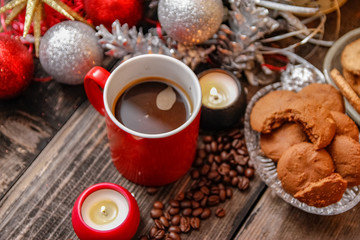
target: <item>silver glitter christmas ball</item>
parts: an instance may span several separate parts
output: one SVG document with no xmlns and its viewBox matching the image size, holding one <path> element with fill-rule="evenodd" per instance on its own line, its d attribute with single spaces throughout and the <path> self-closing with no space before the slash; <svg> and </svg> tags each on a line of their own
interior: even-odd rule
<svg viewBox="0 0 360 240">
<path fill-rule="evenodd" d="M 95 34 L 96 33 L 94 29 L 84 23 L 77 21 L 65 21 L 57 24 L 50 28 L 41 39 L 39 51 L 39 58 L 43 69 L 57 81 L 66 84 L 74 85 L 83 83 L 85 74 L 94 66 L 101 65 L 103 58 L 103 50 L 98 43 L 98 39 Z"/>
<path fill-rule="evenodd" d="M 221 0 L 160 0 L 158 6 L 158 17 L 162 27 L 168 35 L 180 43 L 187 45 L 194 45 L 205 41 L 211 37 L 218 30 L 223 18 L 223 4 Z"/>
</svg>

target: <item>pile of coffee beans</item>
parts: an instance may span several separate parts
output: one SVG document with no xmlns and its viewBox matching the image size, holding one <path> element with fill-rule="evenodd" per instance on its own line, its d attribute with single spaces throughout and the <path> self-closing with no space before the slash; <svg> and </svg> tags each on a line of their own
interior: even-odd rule
<svg viewBox="0 0 360 240">
<path fill-rule="evenodd" d="M 198 147 L 197 156 L 194 162 L 191 172 L 192 183 L 187 191 L 179 193 L 165 205 L 161 201 L 156 201 L 153 205 L 150 215 L 154 221 L 154 225 L 151 229 L 147 236 L 142 236 L 142 239 L 181 239 L 181 234 L 189 232 L 194 229 L 199 229 L 202 221 L 214 215 L 221 218 L 227 214 L 224 208 L 217 206 L 221 203 L 232 197 L 234 188 L 243 191 L 249 188 L 250 180 L 254 175 L 254 169 L 249 157 L 245 143 L 243 129 L 235 129 L 223 134 L 201 136 L 202 140 Z M 153 193 L 155 189 L 149 189 L 148 192 Z"/>
</svg>

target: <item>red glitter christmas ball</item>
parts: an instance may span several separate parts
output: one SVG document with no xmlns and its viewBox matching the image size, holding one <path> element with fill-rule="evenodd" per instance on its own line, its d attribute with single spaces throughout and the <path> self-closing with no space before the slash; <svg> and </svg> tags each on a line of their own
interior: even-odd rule
<svg viewBox="0 0 360 240">
<path fill-rule="evenodd" d="M 32 78 L 34 71 L 34 65 L 32 56 L 26 47 L 22 43 L 21 41 L 10 36 L 6 35 L 0 35 L 0 99 L 8 99 L 17 96 L 25 90 L 28 86 Z"/>
<path fill-rule="evenodd" d="M 87 17 L 92 21 L 95 26 L 102 24 L 107 28 L 110 29 L 113 22 L 118 19 L 121 25 L 128 23 L 129 27 L 136 25 L 140 21 L 142 17 L 143 11 L 143 7 L 142 0 L 104 0 L 100 1 L 96 0 L 84 0 L 84 6 Z"/>
</svg>

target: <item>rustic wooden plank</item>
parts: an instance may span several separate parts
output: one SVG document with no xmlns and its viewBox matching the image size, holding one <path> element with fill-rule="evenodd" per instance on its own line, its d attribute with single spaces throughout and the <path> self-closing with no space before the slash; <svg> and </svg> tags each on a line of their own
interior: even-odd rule
<svg viewBox="0 0 360 240">
<path fill-rule="evenodd" d="M 267 189 L 264 195 L 256 206 L 247 220 L 240 230 L 235 239 L 291 239 L 295 240 L 300 239 L 359 239 L 360 229 L 360 222 L 357 220 L 360 213 L 360 206 L 358 205 L 354 208 L 342 214 L 333 216 L 321 216 L 307 213 L 288 204 L 276 195 L 269 189 Z"/>
<path fill-rule="evenodd" d="M 186 190 L 191 182 L 188 175 L 184 176 L 181 180 L 163 187 L 154 195 L 149 195 L 145 187 L 131 183 L 122 177 L 117 171 L 111 162 L 106 135 L 105 120 L 86 101 L 75 113 L 55 136 L 2 200 L 0 204 L 0 239 L 76 239 L 71 223 L 71 213 L 73 204 L 78 195 L 87 187 L 99 182 L 113 182 L 123 186 L 133 193 L 137 200 L 141 211 L 141 221 L 136 238 L 148 232 L 153 225 L 153 221 L 149 215 L 153 201 L 160 200 L 165 203 L 179 192 Z M 222 204 L 227 212 L 226 218 L 219 219 L 214 216 L 210 219 L 203 221 L 199 231 L 192 231 L 190 235 L 185 235 L 183 239 L 216 239 L 231 238 L 236 232 L 239 226 L 245 219 L 254 203 L 262 193 L 265 185 L 256 177 L 251 183 L 250 189 L 245 192 L 235 191 L 233 198 Z"/>
<path fill-rule="evenodd" d="M 32 81 L 28 89 L 17 98 L 9 100 L 0 100 L 0 141 L 1 145 L 0 150 L 0 200 L 4 195 L 20 176 L 31 164 L 36 157 L 56 133 L 60 129 L 79 106 L 86 98 L 83 85 L 66 85 L 52 80 L 47 82 L 40 82 Z M 47 76 L 42 69 L 38 59 L 34 59 L 36 68 L 36 77 L 45 77 Z M 104 66 L 113 66 L 113 61 L 107 58 L 104 62 Z"/>
</svg>

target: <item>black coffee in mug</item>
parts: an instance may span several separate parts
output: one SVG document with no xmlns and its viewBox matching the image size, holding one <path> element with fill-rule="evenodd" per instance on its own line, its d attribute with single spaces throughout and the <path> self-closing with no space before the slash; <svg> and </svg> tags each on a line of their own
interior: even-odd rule
<svg viewBox="0 0 360 240">
<path fill-rule="evenodd" d="M 151 134 L 156 134 L 168 132 L 179 127 L 189 119 L 191 114 L 191 104 L 186 93 L 181 87 L 166 79 L 155 77 L 147 77 L 136 81 L 123 89 L 126 89 L 119 93 L 118 97 L 114 104 L 113 111 L 115 118 L 126 127 L 140 133 Z"/>
</svg>

